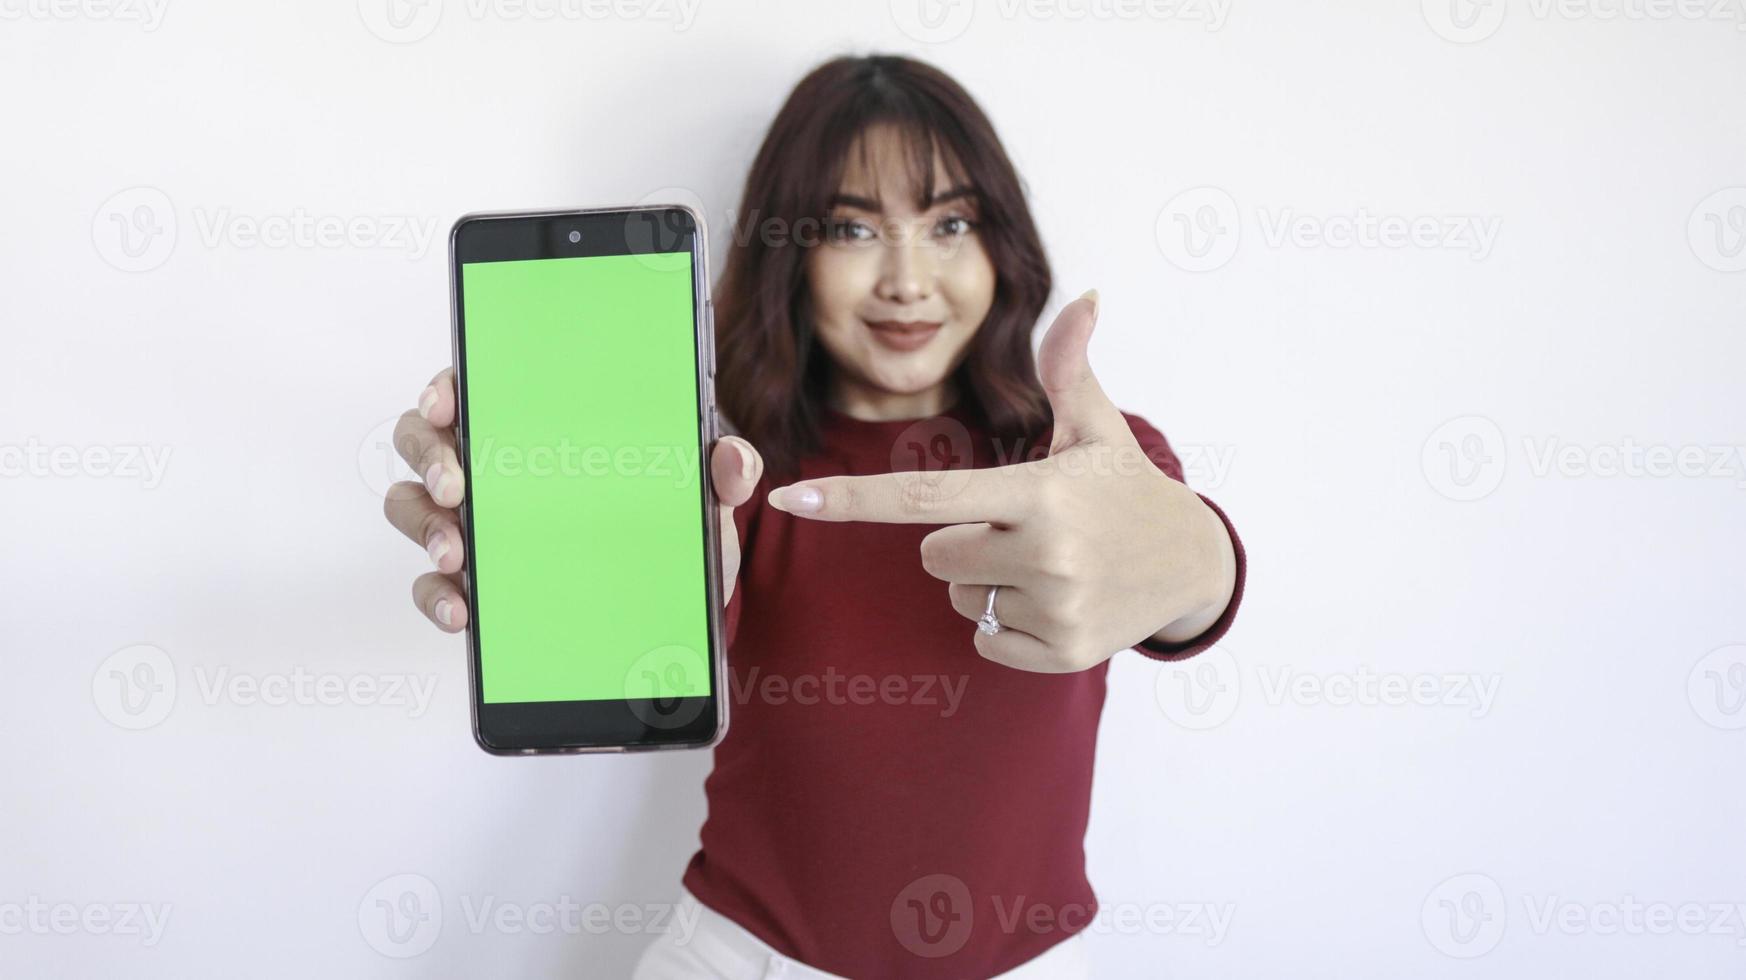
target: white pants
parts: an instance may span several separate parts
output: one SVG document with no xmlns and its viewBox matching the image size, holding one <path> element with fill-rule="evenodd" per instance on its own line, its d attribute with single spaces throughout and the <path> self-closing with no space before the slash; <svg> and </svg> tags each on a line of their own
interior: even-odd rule
<svg viewBox="0 0 1746 980">
<path fill-rule="evenodd" d="M 646 949 L 633 973 L 633 980 L 765 980 L 772 977 L 787 980 L 845 980 L 781 955 L 740 925 L 701 904 L 683 888 L 673 921 L 677 923 L 697 923 L 689 938 L 679 929 L 670 929 Z M 1091 973 L 1082 933 L 1059 943 L 1032 960 L 998 976 L 995 980 L 1089 980 Z"/>
</svg>

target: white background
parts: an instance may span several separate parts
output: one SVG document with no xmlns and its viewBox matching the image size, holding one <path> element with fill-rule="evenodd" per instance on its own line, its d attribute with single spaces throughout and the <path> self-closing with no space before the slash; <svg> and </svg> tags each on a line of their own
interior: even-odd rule
<svg viewBox="0 0 1746 980">
<path fill-rule="evenodd" d="M 647 16 L 535 17 L 524 7 L 430 0 L 397 28 L 377 1 L 112 7 L 0 1 L 0 429 L 1 645 L 0 972 L 8 976 L 622 976 L 648 937 L 473 929 L 469 909 L 576 901 L 633 910 L 672 899 L 702 816 L 707 754 L 504 761 L 471 744 L 462 641 L 429 628 L 407 597 L 427 558 L 380 518 L 386 427 L 449 355 L 444 233 L 468 209 L 700 200 L 721 245 L 748 162 L 779 102 L 807 68 L 836 52 L 906 51 L 939 63 L 982 100 L 1030 187 L 1062 301 L 1093 285 L 1105 298 L 1092 360 L 1117 403 L 1154 421 L 1190 460 L 1190 481 L 1227 507 L 1250 549 L 1249 597 L 1226 643 L 1176 670 L 1121 653 L 1104 722 L 1088 858 L 1102 900 L 1141 923 L 1108 918 L 1092 932 L 1099 977 L 1738 976 L 1745 970 L 1746 624 L 1743 579 L 1746 317 L 1746 33 L 1738 6 L 1240 2 L 1203 7 L 775 2 L 642 7 Z M 434 682 L 430 704 L 263 704 L 212 683 L 303 675 Z M 139 903 L 170 910 L 158 939 L 28 917 L 32 899 L 94 916 Z M 297 217 L 384 222 L 350 242 L 259 243 L 246 232 Z M 410 882 L 443 921 L 404 943 L 383 937 L 377 901 Z M 1341 237 L 1360 212 L 1382 222 L 1428 221 L 1437 241 L 1403 245 Z M 1616 473 L 1621 456 L 1651 448 L 1704 461 L 1686 472 Z M 169 454 L 159 476 L 116 469 L 91 449 Z M 116 672 L 160 685 L 144 716 L 119 704 Z M 1487 249 L 1440 239 L 1472 221 L 1496 231 Z M 1350 686 L 1424 697 L 1365 704 Z M 422 250 L 391 229 L 405 220 L 433 236 Z"/>
</svg>

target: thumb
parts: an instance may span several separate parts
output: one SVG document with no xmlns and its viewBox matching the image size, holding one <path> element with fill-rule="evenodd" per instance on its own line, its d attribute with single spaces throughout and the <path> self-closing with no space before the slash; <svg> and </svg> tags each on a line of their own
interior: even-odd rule
<svg viewBox="0 0 1746 980">
<path fill-rule="evenodd" d="M 1099 302 L 1094 288 L 1063 308 L 1041 342 L 1038 355 L 1040 379 L 1054 414 L 1051 456 L 1079 443 L 1104 441 L 1132 434 L 1119 411 L 1103 391 L 1089 364 L 1088 345 L 1096 322 Z"/>
<path fill-rule="evenodd" d="M 751 444 L 741 437 L 727 435 L 719 438 L 711 454 L 711 477 L 718 501 L 725 508 L 730 510 L 743 504 L 750 498 L 762 473 L 763 463 L 761 456 Z"/>
<path fill-rule="evenodd" d="M 738 529 L 733 512 L 735 508 L 746 503 L 752 496 L 763 470 L 763 462 L 760 455 L 750 443 L 737 436 L 722 436 L 717 442 L 711 454 L 711 479 L 718 499 L 721 564 L 724 577 L 723 588 L 723 602 L 730 600 L 735 590 L 742 559 Z"/>
</svg>

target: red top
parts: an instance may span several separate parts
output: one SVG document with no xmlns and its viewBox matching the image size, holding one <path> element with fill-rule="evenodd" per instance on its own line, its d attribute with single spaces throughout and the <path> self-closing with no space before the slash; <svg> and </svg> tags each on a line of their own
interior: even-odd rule
<svg viewBox="0 0 1746 980">
<path fill-rule="evenodd" d="M 821 970 L 853 978 L 985 978 L 1015 968 L 1087 926 L 1096 904 L 1083 862 L 1097 729 L 1105 696 L 1107 663 L 1075 674 L 1021 672 L 980 658 L 972 643 L 976 625 L 951 608 L 945 583 L 923 571 L 918 544 L 940 525 L 813 522 L 769 507 L 767 476 L 735 516 L 744 556 L 736 590 L 725 611 L 731 685 L 730 726 L 705 784 L 709 816 L 682 882 L 702 903 L 746 928 L 780 953 Z M 917 469 L 924 453 L 936 470 L 970 456 L 978 468 L 1047 455 L 1049 432 L 1031 446 L 997 445 L 958 407 L 932 419 L 870 423 L 827 409 L 821 451 L 800 461 L 800 479 Z M 1135 646 L 1156 660 L 1182 659 L 1210 646 L 1228 630 L 1243 592 L 1245 551 L 1232 529 L 1237 562 L 1236 591 L 1219 622 L 1190 644 Z M 1141 418 L 1122 413 L 1151 461 L 1179 481 L 1182 467 L 1162 435 Z"/>
</svg>

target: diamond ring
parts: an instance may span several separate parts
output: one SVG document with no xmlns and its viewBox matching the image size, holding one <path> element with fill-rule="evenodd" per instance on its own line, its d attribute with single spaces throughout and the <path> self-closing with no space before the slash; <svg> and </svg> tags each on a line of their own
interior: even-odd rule
<svg viewBox="0 0 1746 980">
<path fill-rule="evenodd" d="M 977 622 L 978 630 L 987 635 L 995 635 L 1003 628 L 994 611 L 996 596 L 999 586 L 991 586 L 985 610 L 982 616 Z"/>
</svg>

